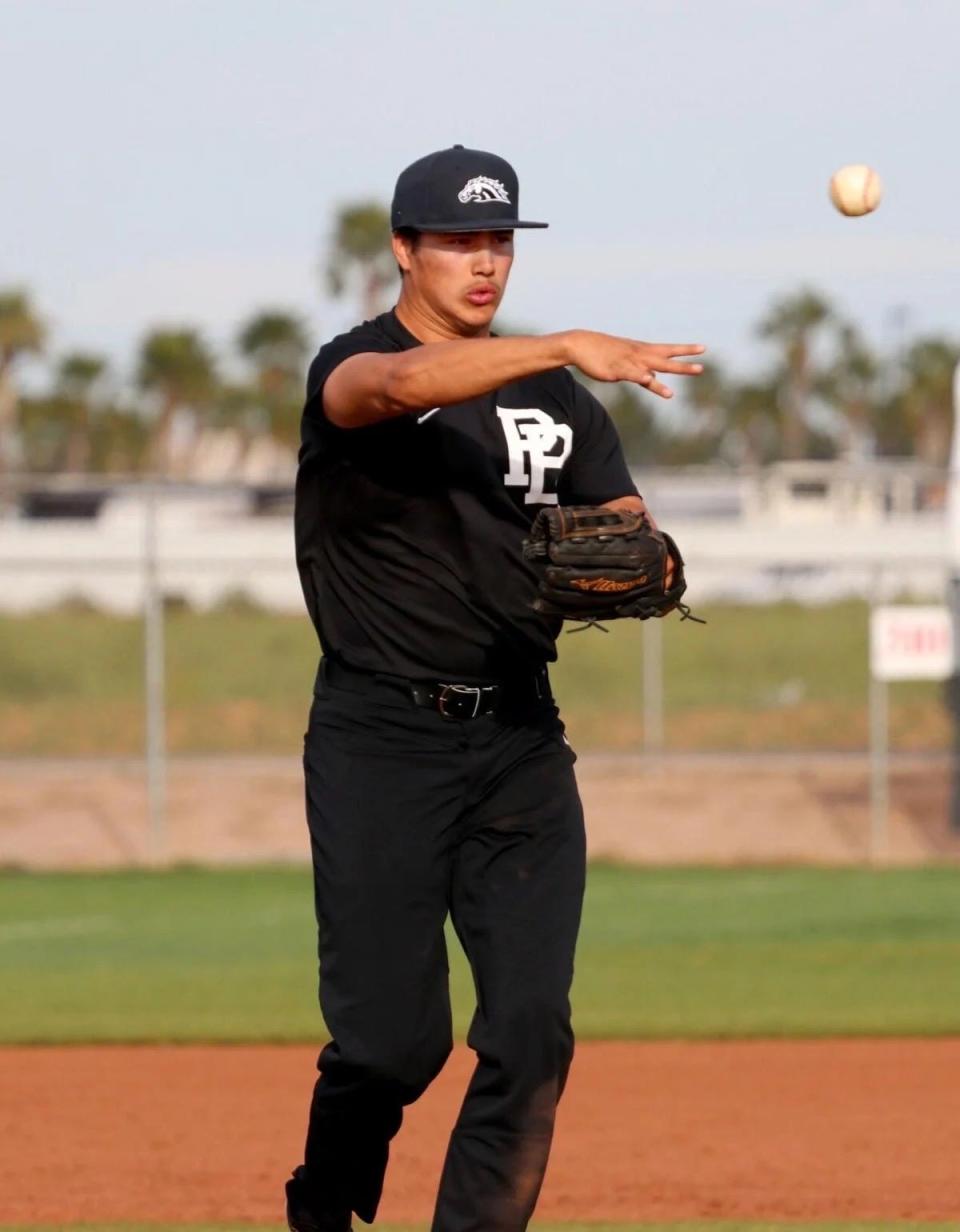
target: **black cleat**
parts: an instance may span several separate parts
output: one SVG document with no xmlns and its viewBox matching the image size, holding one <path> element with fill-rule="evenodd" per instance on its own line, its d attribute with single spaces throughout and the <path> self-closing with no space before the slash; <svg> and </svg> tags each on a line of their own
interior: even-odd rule
<svg viewBox="0 0 960 1232">
<path fill-rule="evenodd" d="M 351 1212 L 328 1212 L 319 1214 L 308 1208 L 304 1178 L 304 1168 L 300 1165 L 294 1171 L 290 1180 L 286 1181 L 286 1210 L 287 1222 L 290 1232 L 352 1232 Z"/>
</svg>

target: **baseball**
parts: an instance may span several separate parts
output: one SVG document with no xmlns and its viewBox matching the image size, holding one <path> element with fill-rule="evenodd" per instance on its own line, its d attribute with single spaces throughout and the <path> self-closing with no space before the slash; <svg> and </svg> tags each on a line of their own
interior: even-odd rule
<svg viewBox="0 0 960 1232">
<path fill-rule="evenodd" d="M 831 177 L 829 189 L 830 198 L 837 210 L 847 216 L 862 216 L 875 210 L 880 203 L 882 190 L 880 178 L 875 170 L 865 164 L 851 164 L 841 168 Z"/>
</svg>

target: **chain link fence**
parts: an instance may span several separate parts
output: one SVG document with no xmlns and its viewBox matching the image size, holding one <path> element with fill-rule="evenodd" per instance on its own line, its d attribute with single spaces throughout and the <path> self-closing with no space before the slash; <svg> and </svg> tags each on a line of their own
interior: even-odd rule
<svg viewBox="0 0 960 1232">
<path fill-rule="evenodd" d="M 0 863 L 67 864 L 304 857 L 299 754 L 319 647 L 304 610 L 293 558 L 292 488 L 121 481 L 20 480 L 6 482 L 0 504 Z M 944 601 L 950 575 L 940 515 L 923 510 L 855 528 L 808 523 L 757 526 L 755 517 L 674 510 L 669 523 L 687 554 L 690 601 L 707 626 L 672 619 L 562 636 L 552 677 L 580 769 L 596 853 L 647 859 L 925 859 L 952 855 L 949 807 L 955 724 L 942 682 L 906 682 L 878 693 L 868 666 L 869 613 L 878 602 Z M 871 817 L 871 731 L 876 752 L 878 706 L 883 704 L 891 754 L 884 832 Z M 659 835 L 639 801 L 651 801 L 662 828 Z"/>
</svg>

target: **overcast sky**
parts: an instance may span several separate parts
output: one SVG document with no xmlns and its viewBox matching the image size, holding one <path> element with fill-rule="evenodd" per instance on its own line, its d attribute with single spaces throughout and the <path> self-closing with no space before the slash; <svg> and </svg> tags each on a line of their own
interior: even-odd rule
<svg viewBox="0 0 960 1232">
<path fill-rule="evenodd" d="M 371 195 L 389 200 L 398 170 L 424 153 L 458 142 L 509 157 L 520 174 L 522 214 L 551 222 L 549 231 L 520 234 L 505 316 L 538 331 L 581 326 L 657 340 L 699 340 L 741 372 L 761 367 L 766 354 L 750 330 L 772 295 L 811 285 L 828 294 L 880 344 L 893 345 L 897 311 L 908 309 L 907 329 L 960 333 L 960 161 L 956 153 L 960 95 L 960 0 L 486 0 L 393 0 L 0 0 L 0 150 L 0 285 L 25 284 L 51 327 L 51 348 L 104 350 L 129 370 L 137 340 L 148 324 L 196 324 L 224 354 L 240 321 L 256 308 L 281 305 L 302 311 L 318 341 L 352 323 L 353 309 L 325 300 L 317 273 L 325 235 L 337 203 Z M 846 162 L 870 162 L 883 176 L 886 200 L 871 218 L 844 220 L 826 201 L 829 174 Z"/>
</svg>

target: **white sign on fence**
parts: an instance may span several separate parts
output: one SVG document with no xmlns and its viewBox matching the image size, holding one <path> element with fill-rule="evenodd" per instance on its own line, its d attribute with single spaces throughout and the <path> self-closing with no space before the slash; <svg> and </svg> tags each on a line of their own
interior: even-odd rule
<svg viewBox="0 0 960 1232">
<path fill-rule="evenodd" d="M 944 606 L 895 605 L 875 607 L 871 614 L 870 641 L 870 667 L 875 679 L 885 681 L 930 679 L 943 680 L 954 672 L 954 652 L 952 622 L 948 608 Z"/>
</svg>

